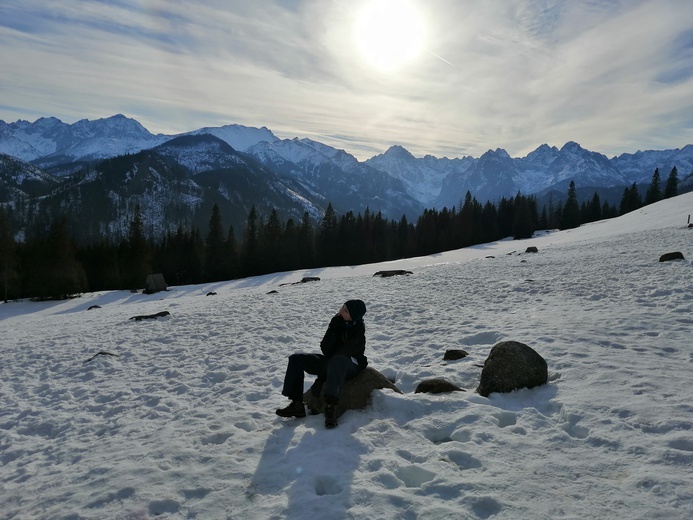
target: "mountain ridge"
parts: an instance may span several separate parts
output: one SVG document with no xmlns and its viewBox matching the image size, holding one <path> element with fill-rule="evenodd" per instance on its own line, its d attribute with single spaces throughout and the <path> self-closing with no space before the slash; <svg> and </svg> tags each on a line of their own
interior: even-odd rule
<svg viewBox="0 0 693 520">
<path fill-rule="evenodd" d="M 189 204 L 197 213 L 193 220 L 199 223 L 203 220 L 199 213 L 214 201 L 225 205 L 234 226 L 241 227 L 243 214 L 253 205 L 265 207 L 275 204 L 285 217 L 298 218 L 303 209 L 317 220 L 330 202 L 339 213 L 370 210 L 390 219 L 417 218 L 425 208 L 455 207 L 470 193 L 482 203 L 511 197 L 519 192 L 526 195 L 566 192 L 568 185 L 572 180 L 581 191 L 602 190 L 614 196 L 621 186 L 649 183 L 656 167 L 663 181 L 675 165 L 682 180 L 693 172 L 693 144 L 677 149 L 640 151 L 611 157 L 587 149 L 570 140 L 560 148 L 543 143 L 524 157 L 513 158 L 502 148 L 490 149 L 479 157 L 439 158 L 429 154 L 417 158 L 401 145 L 394 145 L 382 153 L 362 162 L 344 150 L 306 138 L 279 139 L 270 129 L 231 124 L 218 127 L 206 127 L 175 135 L 153 134 L 137 121 L 120 114 L 110 117 L 67 124 L 54 117 L 39 118 L 33 123 L 21 120 L 13 123 L 0 122 L 0 152 L 6 158 L 0 164 L 0 204 L 16 205 L 18 200 L 35 200 L 36 204 L 65 210 L 67 202 L 57 202 L 64 191 L 95 175 L 101 161 L 138 154 L 146 150 L 156 154 L 162 170 L 149 178 L 165 184 L 162 191 L 176 193 L 175 183 L 183 182 L 170 172 L 184 171 L 185 181 L 197 185 L 191 192 L 202 194 L 202 199 Z M 111 185 L 110 198 L 121 199 L 128 193 L 125 176 L 121 176 L 121 186 Z M 70 200 L 88 204 L 89 200 L 73 195 Z M 32 177 L 36 182 L 19 182 L 22 175 Z M 130 201 L 119 200 L 120 207 L 131 207 Z M 153 213 L 150 218 L 161 218 L 161 213 Z M 157 201 L 141 200 L 146 206 Z M 56 199 L 51 203 L 43 200 L 52 196 Z M 96 199 L 106 200 L 101 193 Z"/>
</svg>

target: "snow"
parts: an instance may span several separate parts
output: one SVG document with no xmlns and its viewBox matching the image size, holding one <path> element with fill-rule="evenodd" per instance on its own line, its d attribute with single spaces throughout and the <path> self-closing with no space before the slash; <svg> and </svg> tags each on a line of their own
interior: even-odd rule
<svg viewBox="0 0 693 520">
<path fill-rule="evenodd" d="M 210 134 L 224 141 L 238 151 L 245 152 L 259 143 L 264 142 L 272 143 L 280 140 L 270 130 L 265 127 L 260 128 L 248 127 L 234 124 L 232 125 L 226 125 L 219 127 L 206 127 L 181 135 L 191 135 Z"/>
<path fill-rule="evenodd" d="M 153 295 L 106 291 L 59 303 L 11 302 L 0 306 L 0 508 L 3 518 L 237 518 L 241 519 L 384 518 L 688 519 L 693 515 L 693 397 L 691 388 L 693 307 L 693 230 L 686 227 L 693 208 L 693 193 L 657 203 L 625 216 L 568 231 L 545 233 L 526 241 L 503 241 L 433 256 L 372 265 L 298 271 L 201 286 L 178 287 Z M 273 411 L 287 402 L 280 394 L 287 356 L 295 351 L 316 351 L 327 323 L 344 300 L 356 297 L 367 301 L 367 354 L 373 367 L 394 378 L 403 394 L 376 390 L 370 408 L 344 413 L 336 430 L 325 430 L 322 415 L 296 420 L 279 419 Z M 549 363 L 549 384 L 484 398 L 474 392 L 482 364 L 492 346 L 502 340 L 519 340 L 537 350 Z M 417 383 L 430 377 L 443 377 L 468 391 L 441 395 L 414 394 Z M 411 277 L 373 278 L 378 269 L 412 269 Z M 443 362 L 447 348 L 463 348 L 471 354 L 463 360 Z M 130 317 L 166 310 L 171 317 L 135 322 Z M 680 250 L 687 259 L 659 264 L 660 254 Z M 308 275 L 321 277 L 319 282 L 278 287 Z M 531 244 L 540 252 L 524 253 Z M 96 355 L 103 350 L 119 356 Z"/>
</svg>

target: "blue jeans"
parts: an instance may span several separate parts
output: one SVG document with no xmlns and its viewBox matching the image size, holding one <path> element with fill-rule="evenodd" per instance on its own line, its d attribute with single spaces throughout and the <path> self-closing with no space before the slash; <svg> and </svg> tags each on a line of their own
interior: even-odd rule
<svg viewBox="0 0 693 520">
<path fill-rule="evenodd" d="M 336 404 L 339 400 L 344 382 L 358 375 L 361 371 L 361 367 L 352 361 L 350 357 L 342 355 L 336 355 L 328 359 L 324 355 L 296 353 L 289 356 L 289 360 L 283 386 L 282 394 L 295 401 L 303 401 L 304 373 L 317 376 L 317 381 L 324 384 L 325 402 Z"/>
</svg>

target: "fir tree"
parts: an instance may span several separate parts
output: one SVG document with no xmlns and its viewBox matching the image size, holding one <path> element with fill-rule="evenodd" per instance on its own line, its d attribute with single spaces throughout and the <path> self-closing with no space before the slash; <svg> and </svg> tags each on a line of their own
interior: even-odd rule
<svg viewBox="0 0 693 520">
<path fill-rule="evenodd" d="M 667 179 L 665 190 L 663 196 L 665 198 L 669 198 L 674 197 L 678 195 L 678 178 L 677 169 L 675 165 L 671 171 Z"/>
<path fill-rule="evenodd" d="M 621 201 L 620 208 L 620 215 L 622 215 L 638 209 L 642 206 L 642 200 L 637 187 L 637 184 L 634 182 L 629 188 L 625 188 L 623 196 Z"/>
<path fill-rule="evenodd" d="M 317 240 L 317 253 L 320 266 L 335 266 L 340 264 L 338 248 L 338 220 L 332 204 L 329 202 L 322 220 Z"/>
<path fill-rule="evenodd" d="M 480 218 L 480 226 L 482 233 L 481 243 L 490 242 L 502 238 L 498 230 L 498 215 L 496 207 L 489 201 L 487 201 L 482 210 Z"/>
<path fill-rule="evenodd" d="M 226 253 L 225 240 L 224 233 L 220 211 L 218 205 L 214 204 L 210 218 L 208 234 L 205 243 L 206 247 L 205 266 L 205 277 L 207 281 L 219 281 L 229 279 L 228 259 Z"/>
<path fill-rule="evenodd" d="M 15 252 L 16 248 L 15 242 L 12 236 L 10 228 L 9 221 L 3 208 L 0 205 L 0 282 L 3 288 L 2 295 L 6 303 L 10 294 L 13 294 L 10 288 L 13 283 L 17 280 L 18 276 L 14 268 L 16 261 L 16 256 Z"/>
<path fill-rule="evenodd" d="M 588 207 L 589 220 L 587 221 L 592 222 L 597 221 L 602 219 L 602 207 L 599 195 L 595 192 L 591 201 Z"/>
<path fill-rule="evenodd" d="M 121 289 L 120 273 L 117 247 L 106 240 L 102 238 L 99 242 L 77 249 L 76 256 L 86 272 L 88 291 L 114 290 Z"/>
<path fill-rule="evenodd" d="M 80 263 L 76 260 L 74 244 L 68 230 L 67 220 L 63 218 L 52 225 L 46 238 L 39 241 L 39 248 L 37 252 L 41 255 L 38 259 L 40 269 L 34 273 L 35 281 L 33 292 L 41 298 L 59 299 L 66 298 L 85 290 L 86 286 L 86 277 Z"/>
<path fill-rule="evenodd" d="M 571 181 L 567 195 L 567 199 L 563 209 L 561 224 L 561 229 L 570 229 L 578 227 L 580 224 L 580 210 L 577 199 L 576 189 L 574 181 Z"/>
<path fill-rule="evenodd" d="M 644 205 L 648 205 L 654 203 L 662 199 L 662 194 L 660 186 L 660 175 L 659 170 L 657 167 L 654 172 L 652 177 L 651 182 L 646 193 Z"/>
<path fill-rule="evenodd" d="M 126 287 L 130 289 L 137 289 L 143 286 L 150 271 L 151 251 L 144 233 L 144 226 L 139 204 L 136 205 L 133 217 L 129 224 L 127 239 L 124 249 L 122 266 L 125 270 L 121 277 L 124 282 Z"/>
<path fill-rule="evenodd" d="M 289 218 L 284 226 L 283 235 L 283 247 L 281 252 L 283 259 L 283 270 L 293 271 L 301 268 L 300 257 L 298 247 L 298 237 L 299 229 L 293 219 Z"/>
<path fill-rule="evenodd" d="M 297 237 L 297 246 L 298 250 L 300 267 L 307 268 L 314 267 L 316 262 L 315 257 L 315 240 L 313 224 L 309 214 L 306 210 L 303 215 Z"/>
<path fill-rule="evenodd" d="M 230 226 L 227 236 L 226 243 L 226 253 L 228 256 L 229 278 L 234 279 L 238 278 L 240 270 L 239 261 L 238 244 L 235 235 L 233 226 Z"/>
<path fill-rule="evenodd" d="M 502 197 L 499 203 L 497 214 L 497 224 L 500 237 L 505 237 L 512 236 L 514 224 L 514 199 L 512 198 L 509 200 L 504 197 Z"/>
<path fill-rule="evenodd" d="M 518 193 L 515 200 L 513 235 L 514 239 L 520 239 L 531 238 L 536 228 L 537 220 L 535 199 L 530 197 L 525 197 Z"/>
<path fill-rule="evenodd" d="M 258 216 L 255 206 L 253 205 L 248 215 L 246 222 L 246 226 L 243 243 L 242 263 L 242 276 L 251 276 L 259 274 L 260 270 L 260 251 L 258 227 Z"/>
<path fill-rule="evenodd" d="M 261 256 L 265 273 L 282 271 L 282 265 L 285 260 L 283 252 L 284 248 L 283 237 L 283 231 L 277 210 L 273 208 L 267 221 L 263 228 L 261 240 Z"/>
</svg>

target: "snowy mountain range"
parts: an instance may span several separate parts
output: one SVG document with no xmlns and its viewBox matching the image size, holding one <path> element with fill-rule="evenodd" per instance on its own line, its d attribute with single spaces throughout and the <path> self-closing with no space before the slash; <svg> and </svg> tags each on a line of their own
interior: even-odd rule
<svg viewBox="0 0 693 520">
<path fill-rule="evenodd" d="M 108 118 L 67 124 L 54 117 L 0 124 L 0 199 L 0 203 L 16 204 L 17 197 L 42 197 L 38 204 L 59 211 L 75 211 L 77 205 L 94 205 L 94 200 L 111 200 L 112 206 L 122 208 L 139 204 L 144 208 L 176 206 L 179 217 L 187 212 L 186 222 L 201 222 L 212 201 L 224 205 L 232 224 L 239 226 L 252 204 L 266 214 L 274 207 L 286 217 L 299 217 L 306 211 L 318 218 L 329 202 L 340 212 L 381 211 L 386 218 L 398 219 L 403 215 L 415 220 L 424 208 L 457 206 L 468 191 L 481 202 L 522 194 L 565 193 L 571 180 L 584 191 L 625 187 L 633 183 L 648 184 L 656 167 L 664 180 L 675 165 L 682 180 L 693 172 L 693 144 L 677 149 L 624 154 L 610 159 L 570 141 L 560 149 L 543 144 L 525 157 L 513 158 L 503 149 L 490 150 L 480 157 L 440 158 L 429 155 L 418 159 L 399 145 L 363 162 L 346 152 L 309 139 L 280 139 L 268 129 L 232 125 L 209 127 L 178 135 L 152 134 L 137 121 L 119 114 Z M 104 169 L 109 171 L 110 192 L 95 194 L 103 183 Z M 142 190 L 134 190 L 127 184 L 140 177 Z M 103 227 L 119 229 L 123 225 L 112 220 Z M 155 221 L 171 209 L 149 215 Z M 104 167 L 100 160 L 122 158 Z M 162 193 L 169 193 L 169 199 L 161 201 Z M 112 170 L 116 163 L 121 170 Z"/>
</svg>

